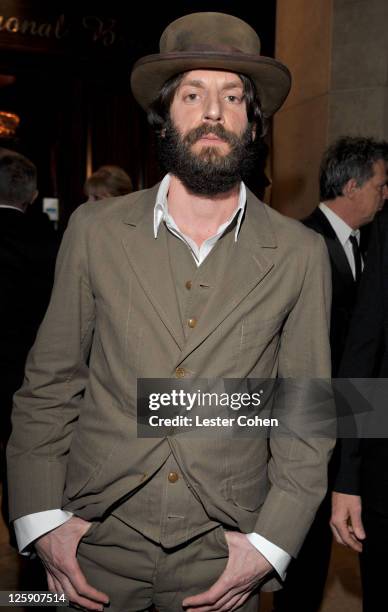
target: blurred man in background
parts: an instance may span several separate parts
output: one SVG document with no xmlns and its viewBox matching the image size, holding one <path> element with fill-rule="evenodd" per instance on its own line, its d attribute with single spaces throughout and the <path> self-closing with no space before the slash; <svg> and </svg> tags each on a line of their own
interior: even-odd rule
<svg viewBox="0 0 388 612">
<path fill-rule="evenodd" d="M 50 232 L 45 223 L 43 228 L 41 223 L 27 214 L 28 207 L 34 202 L 38 195 L 37 186 L 37 171 L 35 165 L 25 157 L 13 151 L 0 148 L 0 279 L 1 289 L 0 312 L 0 446 L 1 476 L 5 480 L 5 446 L 11 432 L 11 419 L 12 397 L 22 384 L 27 354 L 35 339 L 36 333 L 47 307 L 52 287 L 56 252 L 56 244 L 54 232 Z M 3 500 L 2 505 L 4 517 L 7 522 L 7 488 L 3 486 Z"/>
</svg>

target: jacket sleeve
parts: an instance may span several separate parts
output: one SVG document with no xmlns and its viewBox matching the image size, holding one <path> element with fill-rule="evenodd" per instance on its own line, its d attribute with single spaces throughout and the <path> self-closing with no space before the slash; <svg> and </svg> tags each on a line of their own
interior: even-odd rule
<svg viewBox="0 0 388 612">
<path fill-rule="evenodd" d="M 307 251 L 305 273 L 298 298 L 286 321 L 281 338 L 278 373 L 280 389 L 284 386 L 282 396 L 276 395 L 274 415 L 279 416 L 280 430 L 271 433 L 269 470 L 270 488 L 257 520 L 255 531 L 292 555 L 296 556 L 315 515 L 317 509 L 327 489 L 327 465 L 335 440 L 334 404 L 330 387 L 331 366 L 330 362 L 329 327 L 331 300 L 331 271 L 326 247 L 322 238 L 315 234 L 312 240 L 311 249 Z"/>
<path fill-rule="evenodd" d="M 88 359 L 94 327 L 94 297 L 89 282 L 87 248 L 87 236 L 91 221 L 82 205 L 73 215 L 64 236 L 57 261 L 54 288 L 48 309 L 27 360 L 24 383 L 15 396 L 12 419 L 13 429 L 7 451 L 10 515 L 12 520 L 24 515 L 54 508 L 61 508 L 66 471 L 67 457 L 74 427 L 79 415 L 80 405 L 88 378 Z"/>
</svg>

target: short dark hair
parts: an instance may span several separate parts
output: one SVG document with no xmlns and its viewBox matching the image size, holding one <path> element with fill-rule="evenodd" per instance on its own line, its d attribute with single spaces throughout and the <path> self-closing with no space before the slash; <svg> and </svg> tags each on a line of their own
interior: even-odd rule
<svg viewBox="0 0 388 612">
<path fill-rule="evenodd" d="M 168 79 L 161 89 L 158 96 L 152 103 L 148 111 L 148 121 L 158 135 L 164 128 L 169 117 L 170 107 L 175 94 L 182 80 L 185 73 L 181 73 Z M 266 130 L 266 123 L 262 113 L 260 100 L 253 82 L 250 78 L 241 74 L 237 74 L 243 83 L 244 95 L 246 104 L 248 120 L 250 123 L 254 123 L 257 127 L 257 135 L 263 135 Z"/>
<path fill-rule="evenodd" d="M 374 163 L 380 160 L 388 161 L 388 152 L 387 143 L 378 141 L 372 138 L 358 137 L 342 137 L 332 144 L 325 153 L 321 162 L 319 182 L 320 186 L 320 199 L 323 201 L 331 200 L 343 195 L 343 190 L 345 186 L 350 179 L 356 180 L 357 186 L 361 186 L 373 176 L 373 167 Z"/>
<path fill-rule="evenodd" d="M 35 165 L 28 159 L 22 155 L 8 149 L 0 148 L 0 202 L 17 206 L 22 206 L 31 203 L 35 192 L 37 188 L 37 170 Z"/>
</svg>

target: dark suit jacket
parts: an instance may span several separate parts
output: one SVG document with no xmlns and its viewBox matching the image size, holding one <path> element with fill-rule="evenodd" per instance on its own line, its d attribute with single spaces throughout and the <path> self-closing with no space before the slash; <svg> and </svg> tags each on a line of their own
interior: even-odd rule
<svg viewBox="0 0 388 612">
<path fill-rule="evenodd" d="M 12 395 L 22 383 L 25 362 L 28 351 L 32 345 L 38 328 L 48 304 L 52 285 L 56 251 L 55 233 L 37 217 L 33 219 L 17 210 L 9 208 L 0 208 L 0 279 L 1 289 L 0 312 L 0 396 L 2 404 L 2 432 L 8 428 L 8 412 Z"/>
<path fill-rule="evenodd" d="M 357 303 L 351 323 L 345 350 L 339 372 L 340 377 L 359 378 L 388 377 L 388 210 L 383 210 L 376 218 L 371 229 L 367 261 L 361 281 Z M 335 489 L 340 492 L 363 495 L 363 503 L 377 505 L 382 511 L 388 502 L 388 444 L 385 438 L 369 440 L 343 440 L 341 456 L 341 467 L 337 480 Z"/>
<path fill-rule="evenodd" d="M 323 236 L 328 250 L 331 264 L 333 295 L 332 296 L 331 323 L 330 340 L 332 359 L 332 377 L 338 376 L 338 370 L 345 344 L 351 317 L 356 298 L 357 288 L 350 266 L 343 248 L 335 232 L 330 223 L 322 211 L 317 207 L 308 218 L 304 219 L 303 223 Z"/>
</svg>

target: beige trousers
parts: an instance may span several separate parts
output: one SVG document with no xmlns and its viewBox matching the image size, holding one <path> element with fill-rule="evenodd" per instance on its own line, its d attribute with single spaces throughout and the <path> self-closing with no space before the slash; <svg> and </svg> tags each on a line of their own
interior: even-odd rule
<svg viewBox="0 0 388 612">
<path fill-rule="evenodd" d="M 215 582 L 225 568 L 228 555 L 228 549 L 222 526 L 173 549 L 166 549 L 148 539 L 113 516 L 109 516 L 103 523 L 94 524 L 81 541 L 78 551 L 78 560 L 90 584 L 108 594 L 110 598 L 109 612 L 138 612 L 146 610 L 153 604 L 159 612 L 182 612 L 182 602 L 185 597 L 199 593 L 205 590 Z M 240 608 L 241 612 L 258 612 L 258 595 L 255 594 Z"/>
</svg>

